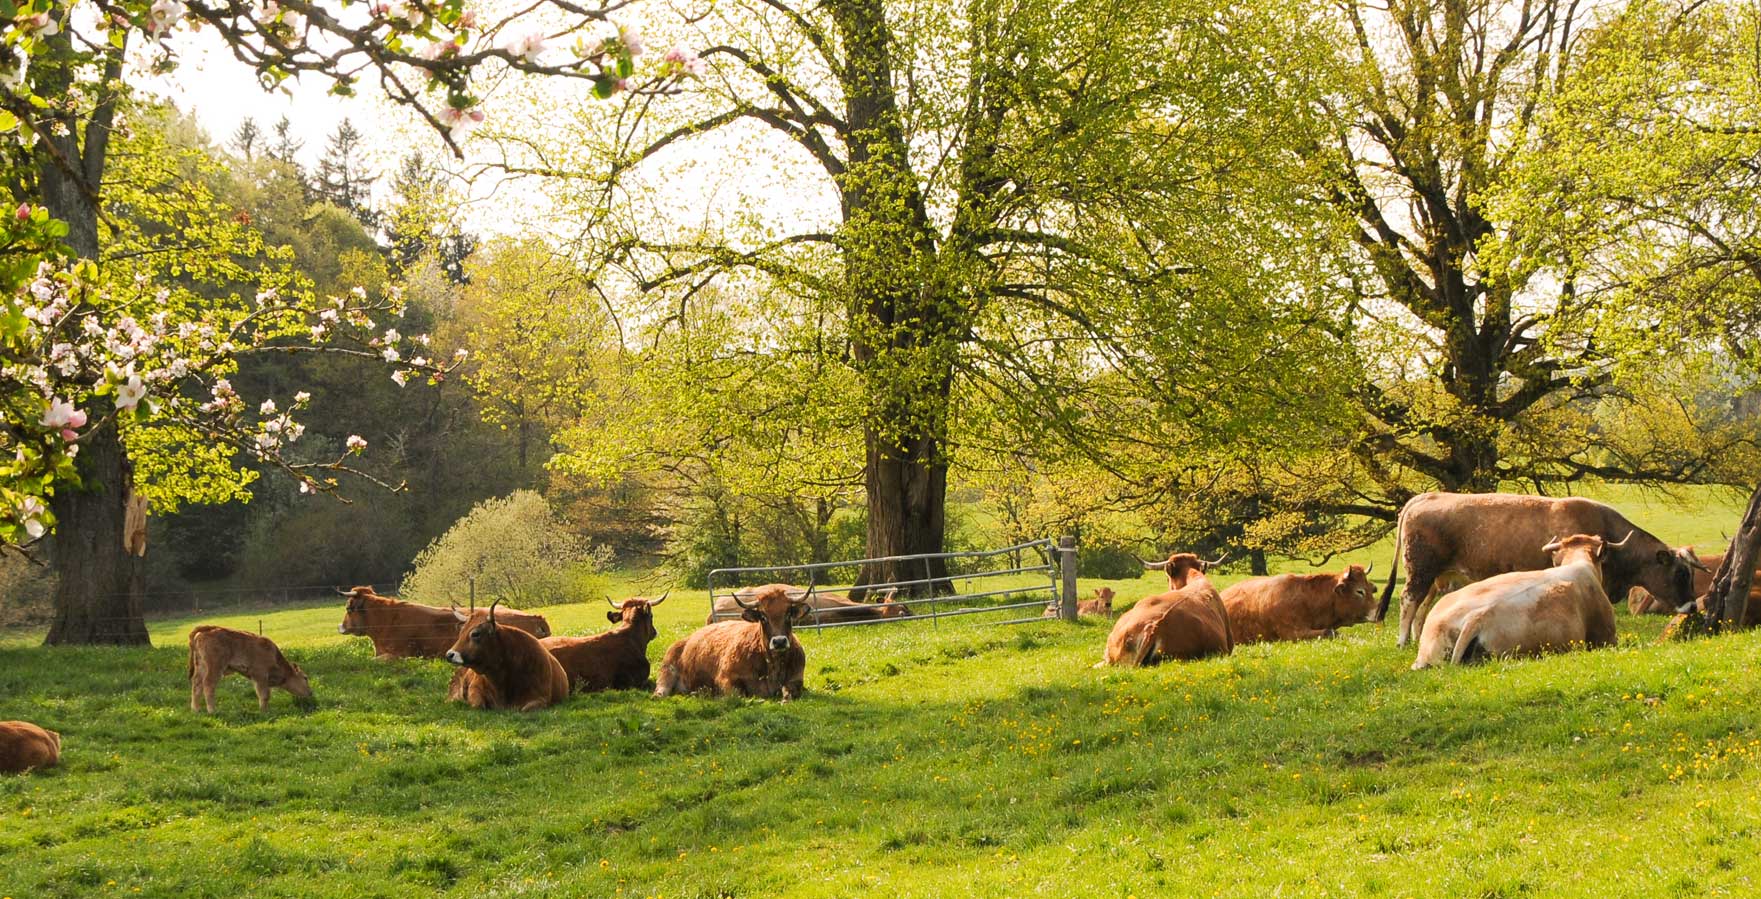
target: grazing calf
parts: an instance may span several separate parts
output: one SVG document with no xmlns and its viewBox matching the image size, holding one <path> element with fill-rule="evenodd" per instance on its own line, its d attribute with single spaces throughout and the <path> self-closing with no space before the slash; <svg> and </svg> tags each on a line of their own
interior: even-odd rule
<svg viewBox="0 0 1761 899">
<path fill-rule="evenodd" d="M 1598 536 L 1578 534 L 1548 542 L 1542 549 L 1554 560 L 1554 567 L 1543 570 L 1510 572 L 1479 581 L 1442 597 L 1426 622 L 1413 670 L 1447 662 L 1463 664 L 1499 655 L 1533 655 L 1565 651 L 1578 644 L 1590 648 L 1615 644 L 1616 633 L 1613 609 L 1604 588 L 1602 562 L 1624 548 L 1626 540 L 1611 544 Z"/>
<path fill-rule="evenodd" d="M 200 711 L 203 704 L 209 714 L 215 711 L 215 691 L 217 683 L 228 673 L 237 673 L 252 681 L 256 690 L 260 711 L 267 711 L 272 687 L 282 687 L 295 697 L 296 703 L 306 708 L 311 705 L 312 693 L 308 680 L 299 667 L 288 660 L 273 641 L 261 636 L 230 628 L 208 625 L 193 628 L 189 636 L 188 674 L 190 685 L 190 706 L 192 711 Z"/>
<path fill-rule="evenodd" d="M 1222 591 L 1221 598 L 1227 610 L 1233 638 L 1240 643 L 1306 640 L 1332 636 L 1338 628 L 1372 620 L 1376 607 L 1374 587 L 1368 579 L 1370 568 L 1351 564 L 1342 574 L 1288 574 L 1243 580 Z"/>
<path fill-rule="evenodd" d="M 1077 613 L 1079 617 L 1102 617 L 1111 618 L 1113 614 L 1112 601 L 1116 594 L 1110 587 L 1097 588 L 1095 598 L 1087 600 L 1080 600 L 1077 605 Z M 1042 618 L 1056 618 L 1060 615 L 1059 600 L 1053 599 L 1042 614 Z"/>
<path fill-rule="evenodd" d="M 906 604 L 892 601 L 898 588 L 889 588 L 875 602 L 861 602 L 849 599 L 846 594 L 825 592 L 784 584 L 772 584 L 759 587 L 743 588 L 732 595 L 717 597 L 705 624 L 741 617 L 743 602 L 749 603 L 761 592 L 778 586 L 789 591 L 791 598 L 807 602 L 812 612 L 809 618 L 814 623 L 831 623 L 911 617 L 912 613 Z"/>
<path fill-rule="evenodd" d="M 17 773 L 56 766 L 60 761 L 61 739 L 59 733 L 44 729 L 32 723 L 21 721 L 2 721 L 0 725 L 0 773 Z"/>
<path fill-rule="evenodd" d="M 652 609 L 668 598 L 666 593 L 658 599 L 632 598 L 613 606 L 607 617 L 615 625 L 611 630 L 585 637 L 549 637 L 539 641 L 564 668 L 573 692 L 582 693 L 616 689 L 646 689 L 649 685 L 650 666 L 647 656 L 647 646 L 657 636 Z"/>
<path fill-rule="evenodd" d="M 799 697 L 803 690 L 805 652 L 791 630 L 811 613 L 811 595 L 797 598 L 787 585 L 776 584 L 760 589 L 750 601 L 738 596 L 733 598 L 741 609 L 742 620 L 718 622 L 706 625 L 671 646 L 665 654 L 655 692 L 656 697 L 701 691 L 721 695 L 734 694 L 767 698 L 780 695 L 784 702 Z"/>
<path fill-rule="evenodd" d="M 1153 664 L 1165 658 L 1188 660 L 1231 653 L 1234 646 L 1227 613 L 1217 592 L 1204 571 L 1217 562 L 1208 562 L 1190 553 L 1175 553 L 1162 563 L 1144 563 L 1147 568 L 1167 572 L 1170 591 L 1144 598 L 1120 616 L 1108 637 L 1104 664 L 1139 667 Z"/>
<path fill-rule="evenodd" d="M 373 642 L 376 658 L 442 658 L 457 638 L 461 627 L 471 616 L 455 607 L 446 609 L 403 601 L 378 595 L 369 586 L 357 586 L 351 590 L 338 592 L 347 597 L 344 618 L 338 627 L 338 632 L 347 635 L 366 636 Z M 542 616 L 510 610 L 500 611 L 500 623 L 527 631 L 537 637 L 549 636 L 550 628 Z"/>
<path fill-rule="evenodd" d="M 1696 609 L 1703 613 L 1705 596 L 1710 591 L 1715 572 L 1723 564 L 1724 553 L 1704 557 L 1700 568 L 1695 569 L 1692 587 L 1695 598 L 1694 602 Z M 1628 598 L 1630 612 L 1635 615 L 1650 614 L 1672 615 L 1678 612 L 1678 608 L 1672 606 L 1642 588 L 1635 588 Z M 1751 584 L 1748 602 L 1745 608 L 1743 627 L 1752 627 L 1761 622 L 1761 577 L 1757 577 Z M 1686 547 L 1681 551 L 1686 554 L 1693 554 L 1692 547 Z"/>
<path fill-rule="evenodd" d="M 486 709 L 514 708 L 524 712 L 539 709 L 564 701 L 569 694 L 569 678 L 560 662 L 531 633 L 498 623 L 496 604 L 470 617 L 445 655 L 448 661 L 460 667 L 449 686 L 449 700 L 465 702 L 475 708 Z"/>
</svg>

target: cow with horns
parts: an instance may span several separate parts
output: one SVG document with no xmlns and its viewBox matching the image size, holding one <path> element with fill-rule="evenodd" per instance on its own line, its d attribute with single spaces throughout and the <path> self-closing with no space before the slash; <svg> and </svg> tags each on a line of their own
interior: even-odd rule
<svg viewBox="0 0 1761 899">
<path fill-rule="evenodd" d="M 1374 586 L 1367 578 L 1373 566 L 1348 565 L 1343 573 L 1286 574 L 1242 580 L 1222 591 L 1221 598 L 1229 616 L 1232 638 L 1241 643 L 1306 640 L 1332 636 L 1339 628 L 1372 620 L 1377 604 Z"/>
<path fill-rule="evenodd" d="M 517 628 L 500 624 L 497 617 L 498 600 L 485 612 L 479 612 L 470 617 L 445 655 L 446 660 L 459 667 L 449 687 L 448 700 L 465 702 L 475 708 L 486 709 L 514 708 L 524 712 L 539 709 L 564 701 L 569 693 L 569 678 L 560 662 L 532 634 Z"/>
<path fill-rule="evenodd" d="M 378 595 L 369 586 L 358 586 L 350 590 L 338 589 L 338 593 L 347 598 L 344 617 L 337 632 L 347 635 L 366 636 L 372 641 L 376 658 L 441 658 L 457 638 L 461 627 L 472 616 L 456 606 L 445 609 Z M 511 610 L 500 611 L 500 623 L 521 629 L 541 638 L 551 635 L 549 625 L 543 616 Z"/>
<path fill-rule="evenodd" d="M 1119 617 L 1109 635 L 1103 664 L 1139 667 L 1153 664 L 1163 659 L 1189 660 L 1232 653 L 1234 643 L 1226 610 L 1206 571 L 1224 560 L 1206 561 L 1191 553 L 1174 553 L 1164 562 L 1143 562 L 1146 569 L 1166 572 L 1170 590 L 1141 600 Z"/>
<path fill-rule="evenodd" d="M 612 689 L 646 689 L 650 684 L 650 664 L 647 657 L 647 647 L 657 635 L 652 610 L 666 600 L 671 591 L 657 599 L 631 598 L 620 604 L 607 601 L 611 608 L 606 617 L 615 626 L 602 633 L 582 637 L 560 636 L 547 637 L 539 642 L 560 662 L 567 675 L 572 691 L 578 693 L 594 692 Z"/>
<path fill-rule="evenodd" d="M 759 697 L 780 696 L 784 702 L 799 697 L 803 690 L 805 651 L 791 630 L 812 613 L 812 588 L 805 597 L 796 596 L 787 585 L 775 584 L 760 589 L 749 599 L 738 595 L 733 598 L 741 610 L 741 619 L 707 624 L 673 645 L 665 653 L 655 691 L 657 697 L 701 691 Z"/>
<path fill-rule="evenodd" d="M 1612 645 L 1617 641 L 1613 608 L 1604 587 L 1604 560 L 1617 556 L 1633 539 L 1633 532 L 1618 542 L 1606 542 L 1600 536 L 1579 534 L 1550 540 L 1541 548 L 1556 564 L 1546 570 L 1509 572 L 1479 581 L 1442 597 L 1430 615 L 1420 639 L 1417 659 L 1412 667 L 1416 670 L 1447 662 L 1463 664 L 1493 656 L 1530 655 L 1565 651 L 1575 646 L 1593 648 Z"/>
</svg>

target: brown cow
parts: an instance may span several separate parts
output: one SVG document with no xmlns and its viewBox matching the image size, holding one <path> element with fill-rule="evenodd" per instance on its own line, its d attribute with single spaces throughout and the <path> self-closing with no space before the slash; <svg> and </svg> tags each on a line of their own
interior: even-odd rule
<svg viewBox="0 0 1761 899">
<path fill-rule="evenodd" d="M 1710 591 L 1715 573 L 1722 564 L 1726 554 L 1721 553 L 1700 558 L 1703 567 L 1695 569 L 1692 588 L 1695 595 L 1695 607 L 1703 613 L 1705 596 Z M 1678 609 L 1669 605 L 1642 588 L 1634 588 L 1628 599 L 1630 612 L 1635 615 L 1650 614 L 1674 615 Z M 1761 568 L 1757 568 L 1758 577 L 1752 581 L 1743 623 L 1743 627 L 1752 627 L 1761 622 Z M 1693 554 L 1692 546 L 1684 548 L 1683 552 Z"/>
<path fill-rule="evenodd" d="M 898 588 L 889 588 L 875 602 L 861 602 L 850 599 L 845 593 L 823 592 L 786 584 L 770 584 L 758 587 L 743 588 L 732 595 L 717 597 L 705 624 L 741 617 L 741 607 L 735 598 L 750 603 L 758 593 L 774 587 L 782 587 L 789 591 L 792 599 L 799 599 L 809 603 L 813 610 L 806 623 L 833 623 L 901 618 L 914 615 L 904 603 L 892 601 Z"/>
<path fill-rule="evenodd" d="M 281 687 L 289 692 L 302 707 L 311 707 L 312 693 L 308 680 L 299 667 L 288 660 L 272 640 L 240 630 L 203 624 L 189 633 L 188 677 L 190 685 L 190 709 L 199 712 L 204 705 L 208 713 L 214 713 L 216 684 L 229 673 L 238 673 L 253 682 L 261 711 L 267 711 L 272 687 Z"/>
<path fill-rule="evenodd" d="M 1577 497 L 1557 498 L 1509 494 L 1424 493 L 1407 501 L 1398 518 L 1395 567 L 1383 592 L 1375 618 L 1381 620 L 1388 609 L 1401 563 L 1407 566 L 1408 576 L 1401 600 L 1398 645 L 1406 645 L 1424 628 L 1424 603 L 1437 593 L 1432 589 L 1438 577 L 1453 573 L 1470 582 L 1508 572 L 1544 570 L 1552 563 L 1539 548 L 1558 534 L 1598 535 L 1606 541 L 1623 540 L 1621 548 L 1601 560 L 1607 595 L 1623 598 L 1635 584 L 1679 606 L 1692 601 L 1691 573 L 1700 563 L 1690 555 L 1674 549 L 1628 521 L 1619 512 L 1602 503 Z"/>
<path fill-rule="evenodd" d="M 1101 587 L 1096 590 L 1095 598 L 1087 600 L 1079 600 L 1077 604 L 1077 613 L 1079 617 L 1102 617 L 1111 618 L 1113 614 L 1112 601 L 1116 594 L 1111 588 Z M 1042 618 L 1055 618 L 1060 616 L 1060 602 L 1054 598 L 1047 606 L 1042 614 Z"/>
<path fill-rule="evenodd" d="M 445 653 L 445 659 L 459 667 L 449 686 L 448 700 L 464 702 L 478 709 L 514 708 L 525 711 L 541 709 L 565 700 L 569 693 L 569 677 L 561 664 L 542 644 L 539 639 L 526 631 L 499 623 L 496 602 L 486 611 L 473 614 L 461 629 L 455 642 Z"/>
<path fill-rule="evenodd" d="M 1227 610 L 1233 638 L 1240 643 L 1306 640 L 1332 636 L 1338 628 L 1371 620 L 1376 607 L 1375 588 L 1368 578 L 1371 568 L 1350 564 L 1343 573 L 1287 574 L 1243 580 L 1222 591 L 1221 598 Z"/>
<path fill-rule="evenodd" d="M 1422 633 L 1414 671 L 1445 662 L 1464 664 L 1493 656 L 1530 655 L 1565 651 L 1577 645 L 1592 648 L 1614 645 L 1616 638 L 1614 612 L 1604 587 L 1602 560 L 1616 556 L 1628 541 L 1610 543 L 1595 535 L 1577 535 L 1548 541 L 1543 548 L 1557 564 L 1545 570 L 1508 572 L 1479 581 L 1443 597 L 1431 614 Z"/>
<path fill-rule="evenodd" d="M 721 695 L 734 694 L 767 698 L 780 695 L 785 702 L 802 695 L 806 653 L 791 630 L 811 613 L 812 596 L 798 597 L 787 585 L 775 584 L 761 589 L 751 600 L 733 597 L 742 610 L 742 620 L 715 622 L 674 643 L 665 654 L 655 692 L 656 697 L 701 691 Z"/>
<path fill-rule="evenodd" d="M 1191 553 L 1174 553 L 1163 563 L 1144 563 L 1147 568 L 1167 572 L 1170 590 L 1141 600 L 1120 616 L 1109 635 L 1103 662 L 1108 665 L 1147 666 L 1166 658 L 1188 660 L 1232 653 L 1233 641 L 1228 615 L 1217 592 L 1205 572 L 1217 562 L 1208 562 Z"/>
<path fill-rule="evenodd" d="M 539 641 L 565 669 L 573 692 L 582 693 L 616 689 L 646 689 L 649 685 L 650 666 L 647 656 L 647 646 L 657 636 L 652 610 L 666 599 L 668 594 L 663 594 L 659 599 L 631 598 L 618 605 L 614 603 L 607 617 L 615 626 L 608 631 L 584 637 L 552 636 Z"/>
<path fill-rule="evenodd" d="M 21 721 L 2 721 L 0 725 L 0 773 L 17 773 L 56 766 L 60 761 L 61 739 L 58 732 L 46 730 L 32 723 Z"/>
<path fill-rule="evenodd" d="M 367 636 L 372 641 L 376 658 L 442 658 L 457 638 L 461 627 L 471 616 L 456 607 L 446 609 L 403 601 L 378 595 L 369 586 L 357 586 L 351 590 L 338 592 L 347 597 L 344 617 L 337 632 L 347 635 Z M 498 622 L 527 631 L 537 637 L 549 636 L 550 628 L 543 616 L 511 610 L 499 610 Z"/>
</svg>

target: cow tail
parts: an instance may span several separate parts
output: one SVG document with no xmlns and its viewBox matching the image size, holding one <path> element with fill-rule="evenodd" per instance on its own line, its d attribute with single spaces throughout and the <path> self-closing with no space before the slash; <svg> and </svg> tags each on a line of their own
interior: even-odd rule
<svg viewBox="0 0 1761 899">
<path fill-rule="evenodd" d="M 1468 616 L 1456 640 L 1451 659 L 1452 664 L 1459 665 L 1467 664 L 1473 661 L 1472 651 L 1474 644 L 1478 639 L 1481 626 L 1484 616 L 1484 612 Z"/>
<path fill-rule="evenodd" d="M 1387 582 L 1382 593 L 1375 618 L 1379 622 L 1384 620 L 1389 609 L 1398 576 L 1400 562 L 1403 555 L 1403 538 L 1405 511 L 1405 505 L 1397 517 L 1396 540 L 1394 555 Z"/>
</svg>

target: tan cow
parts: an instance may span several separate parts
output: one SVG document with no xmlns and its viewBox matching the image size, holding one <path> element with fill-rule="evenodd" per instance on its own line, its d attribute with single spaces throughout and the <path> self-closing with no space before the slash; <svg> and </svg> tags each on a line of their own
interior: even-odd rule
<svg viewBox="0 0 1761 899">
<path fill-rule="evenodd" d="M 619 605 L 613 604 L 607 616 L 615 627 L 601 633 L 583 637 L 554 636 L 539 641 L 561 664 L 568 676 L 572 691 L 577 693 L 594 692 L 612 689 L 646 689 L 649 685 L 650 666 L 647 656 L 647 646 L 657 636 L 652 609 L 664 601 L 668 594 L 663 594 L 659 599 L 631 598 Z"/>
<path fill-rule="evenodd" d="M 60 762 L 61 740 L 59 733 L 47 730 L 33 723 L 22 721 L 0 721 L 0 773 L 18 773 L 56 766 Z"/>
<path fill-rule="evenodd" d="M 366 636 L 372 641 L 376 658 L 441 658 L 457 639 L 462 626 L 471 616 L 456 607 L 442 608 L 403 601 L 378 595 L 369 586 L 358 586 L 349 591 L 337 591 L 347 598 L 344 617 L 337 632 L 347 635 Z M 527 631 L 536 637 L 550 636 L 549 624 L 542 616 L 509 609 L 498 611 L 498 623 Z"/>
<path fill-rule="evenodd" d="M 280 687 L 288 691 L 302 707 L 311 707 L 312 693 L 308 680 L 299 667 L 288 660 L 272 640 L 240 630 L 203 624 L 191 630 L 189 637 L 188 675 L 190 686 L 190 707 L 192 711 L 215 712 L 215 686 L 226 674 L 237 673 L 252 681 L 258 698 L 260 711 L 267 711 L 272 687 Z"/>
<path fill-rule="evenodd" d="M 1704 613 L 1704 601 L 1711 588 L 1714 575 L 1723 562 L 1725 553 L 1701 557 L 1702 567 L 1695 570 L 1693 582 L 1695 608 Z M 1642 588 L 1634 588 L 1628 598 L 1629 610 L 1634 615 L 1650 614 L 1673 615 L 1678 610 Z M 1761 622 L 1761 568 L 1757 568 L 1757 579 L 1752 581 L 1743 623 L 1743 627 L 1753 627 Z M 1683 552 L 1693 554 L 1692 547 L 1685 547 Z"/>
<path fill-rule="evenodd" d="M 904 603 L 893 601 L 898 588 L 886 588 L 880 599 L 870 602 L 853 601 L 844 593 L 820 591 L 787 584 L 771 584 L 758 587 L 742 588 L 731 595 L 716 597 L 705 624 L 742 617 L 741 601 L 749 603 L 761 592 L 779 586 L 789 591 L 791 597 L 809 603 L 812 612 L 806 622 L 810 624 L 904 618 L 914 615 Z"/>
<path fill-rule="evenodd" d="M 1243 580 L 1222 591 L 1221 598 L 1227 610 L 1233 638 L 1239 643 L 1307 640 L 1332 636 L 1338 628 L 1372 620 L 1376 606 L 1375 587 L 1367 578 L 1371 568 L 1350 564 L 1342 574 L 1287 574 Z"/>
<path fill-rule="evenodd" d="M 1402 563 L 1408 574 L 1400 605 L 1399 645 L 1407 645 L 1425 626 L 1424 604 L 1438 593 L 1433 589 L 1437 578 L 1453 574 L 1470 583 L 1508 572 L 1548 569 L 1551 559 L 1538 548 L 1560 533 L 1600 536 L 1604 541 L 1622 540 L 1620 549 L 1601 560 L 1608 596 L 1624 598 L 1635 584 L 1679 606 L 1693 601 L 1691 572 L 1701 565 L 1692 555 L 1675 549 L 1634 525 L 1611 506 L 1579 497 L 1554 498 L 1512 494 L 1423 493 L 1406 502 L 1398 518 L 1396 558 L 1375 618 L 1381 620 L 1388 609 Z"/>
<path fill-rule="evenodd" d="M 568 675 L 559 661 L 541 644 L 540 639 L 523 630 L 499 624 L 496 602 L 487 610 L 475 613 L 468 619 L 444 657 L 459 668 L 449 686 L 448 698 L 481 709 L 513 708 L 522 711 L 532 711 L 565 701 L 570 692 Z"/>
<path fill-rule="evenodd" d="M 1119 617 L 1109 636 L 1103 661 L 1107 665 L 1140 666 L 1151 665 L 1165 658 L 1188 660 L 1232 653 L 1234 644 L 1227 613 L 1217 592 L 1205 572 L 1214 564 L 1189 553 L 1175 553 L 1162 563 L 1144 563 L 1147 569 L 1166 571 L 1170 590 L 1141 600 Z"/>
<path fill-rule="evenodd" d="M 1111 618 L 1113 614 L 1112 601 L 1116 594 L 1110 587 L 1097 588 L 1094 599 L 1079 600 L 1077 604 L 1077 617 L 1102 617 Z M 1054 599 L 1048 605 L 1042 614 L 1042 618 L 1055 618 L 1060 616 L 1060 602 Z"/>
<path fill-rule="evenodd" d="M 1442 598 L 1430 615 L 1420 639 L 1414 671 L 1442 663 L 1465 664 L 1492 656 L 1529 655 L 1566 651 L 1579 645 L 1590 649 L 1616 643 L 1615 618 L 1605 589 L 1602 562 L 1618 553 L 1628 542 L 1610 543 L 1597 536 L 1579 534 L 1549 541 L 1543 548 L 1556 563 L 1546 570 L 1508 572 L 1471 584 Z"/>
<path fill-rule="evenodd" d="M 766 698 L 779 695 L 784 702 L 799 697 L 803 691 L 805 652 L 792 630 L 812 613 L 811 596 L 796 596 L 788 585 L 776 584 L 761 589 L 750 601 L 736 596 L 742 620 L 716 622 L 704 626 L 668 648 L 663 660 L 654 696 L 660 697 L 702 691 L 718 695 L 733 694 Z"/>
</svg>

